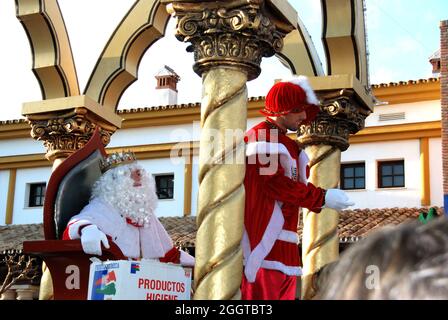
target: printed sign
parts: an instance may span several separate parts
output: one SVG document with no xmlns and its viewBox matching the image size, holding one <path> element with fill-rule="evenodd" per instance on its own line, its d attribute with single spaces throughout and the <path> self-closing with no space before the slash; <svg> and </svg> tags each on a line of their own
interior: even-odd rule
<svg viewBox="0 0 448 320">
<path fill-rule="evenodd" d="M 93 262 L 90 267 L 89 287 L 88 296 L 88 300 L 190 300 L 191 280 L 192 270 L 175 264 L 162 263 L 150 260 L 134 261 L 118 260 L 120 261 Z"/>
</svg>

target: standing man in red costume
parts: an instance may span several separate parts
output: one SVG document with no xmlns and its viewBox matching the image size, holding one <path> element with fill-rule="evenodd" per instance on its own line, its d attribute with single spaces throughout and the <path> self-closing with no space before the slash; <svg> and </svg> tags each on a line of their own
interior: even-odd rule
<svg viewBox="0 0 448 320">
<path fill-rule="evenodd" d="M 305 76 L 294 76 L 291 80 L 276 83 L 270 90 L 266 97 L 265 108 L 260 112 L 266 116 L 266 120 L 260 123 L 248 131 L 245 138 L 246 144 L 246 169 L 245 182 L 246 198 L 244 223 L 245 227 L 242 243 L 244 255 L 244 270 L 241 290 L 243 300 L 294 300 L 296 291 L 296 277 L 301 275 L 301 263 L 297 245 L 298 241 L 297 230 L 300 206 L 319 213 L 324 206 L 338 210 L 354 205 L 343 191 L 336 189 L 324 190 L 307 182 L 309 174 L 308 159 L 304 151 L 299 148 L 296 142 L 286 135 L 288 130 L 297 131 L 300 125 L 313 121 L 319 112 L 319 102 Z"/>
</svg>

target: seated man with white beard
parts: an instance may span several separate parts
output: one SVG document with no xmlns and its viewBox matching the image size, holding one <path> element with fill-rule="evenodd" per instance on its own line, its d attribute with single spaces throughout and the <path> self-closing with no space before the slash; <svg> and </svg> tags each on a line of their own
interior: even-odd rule
<svg viewBox="0 0 448 320">
<path fill-rule="evenodd" d="M 155 181 L 136 161 L 134 154 L 130 153 L 118 153 L 108 157 L 100 164 L 103 174 L 93 185 L 90 202 L 79 214 L 72 217 L 65 230 L 63 236 L 63 240 L 80 239 L 85 254 L 102 255 L 101 244 L 109 248 L 108 238 L 116 243 L 126 257 L 131 258 L 158 259 L 162 262 L 170 262 L 190 266 L 194 266 L 194 258 L 189 254 L 174 247 L 171 239 L 163 226 L 155 215 L 155 211 L 158 199 L 155 190 Z"/>
</svg>

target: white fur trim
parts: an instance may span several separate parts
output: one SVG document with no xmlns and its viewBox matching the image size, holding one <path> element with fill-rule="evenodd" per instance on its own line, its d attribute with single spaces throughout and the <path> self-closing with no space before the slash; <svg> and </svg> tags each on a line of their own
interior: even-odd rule
<svg viewBox="0 0 448 320">
<path fill-rule="evenodd" d="M 79 230 L 82 226 L 91 225 L 92 223 L 88 220 L 75 220 L 71 221 L 67 227 L 68 227 L 68 231 L 69 237 L 71 240 L 80 239 L 81 236 Z"/>
<path fill-rule="evenodd" d="M 242 244 L 243 256 L 245 262 L 251 254 L 250 243 L 246 229 L 244 228 L 242 240 L 241 246 Z"/>
<path fill-rule="evenodd" d="M 307 170 L 306 169 L 309 163 L 309 159 L 306 153 L 302 150 L 299 155 L 299 181 L 305 184 L 309 183 L 308 182 L 308 179 L 306 173 Z"/>
<path fill-rule="evenodd" d="M 244 271 L 247 279 L 251 284 L 255 281 L 256 275 L 264 260 L 264 259 L 269 253 L 282 230 L 284 222 L 284 218 L 281 209 L 281 203 L 276 200 L 274 207 L 270 220 L 262 238 L 260 242 L 248 256 L 246 256 L 245 263 L 245 267 Z M 245 246 L 247 250 L 247 243 L 246 246 L 243 242 L 243 250 Z"/>
<path fill-rule="evenodd" d="M 288 266 L 278 261 L 265 260 L 262 264 L 261 268 L 272 270 L 276 270 L 280 271 L 289 276 L 301 276 L 302 274 L 302 267 Z"/>
<path fill-rule="evenodd" d="M 246 156 L 248 157 L 257 155 L 278 154 L 279 156 L 280 164 L 285 171 L 286 175 L 291 179 L 292 175 L 291 169 L 296 167 L 296 161 L 291 157 L 289 152 L 285 145 L 279 143 L 275 143 L 263 141 L 258 141 L 256 142 L 251 142 L 246 145 Z"/>
<path fill-rule="evenodd" d="M 284 154 L 289 156 L 289 153 L 287 148 L 283 144 L 264 141 L 258 141 L 254 142 L 251 142 L 246 145 L 246 156 L 250 156 L 258 154 Z"/>
<path fill-rule="evenodd" d="M 291 243 L 297 244 L 299 240 L 298 234 L 295 232 L 287 230 L 282 230 L 280 234 L 279 235 L 278 240 L 280 240 Z"/>
<path fill-rule="evenodd" d="M 194 257 L 193 257 L 189 254 L 181 250 L 180 251 L 180 264 L 183 266 L 190 267 L 194 267 L 195 261 Z"/>
<path fill-rule="evenodd" d="M 301 87 L 304 90 L 306 94 L 307 99 L 307 103 L 317 105 L 321 104 L 320 103 L 315 93 L 311 87 L 310 85 L 307 77 L 302 75 L 296 76 L 298 75 L 295 75 L 290 78 L 288 78 L 281 81 L 284 82 L 289 82 Z"/>
</svg>

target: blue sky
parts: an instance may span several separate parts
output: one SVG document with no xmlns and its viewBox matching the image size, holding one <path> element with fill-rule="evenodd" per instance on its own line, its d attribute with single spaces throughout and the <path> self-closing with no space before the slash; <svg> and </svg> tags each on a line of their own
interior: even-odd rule
<svg viewBox="0 0 448 320">
<path fill-rule="evenodd" d="M 431 67 L 427 59 L 439 46 L 439 21 L 448 19 L 448 0 L 366 0 L 368 44 L 371 82 L 375 83 L 403 81 L 431 77 Z M 82 91 L 92 69 L 104 45 L 117 24 L 135 0 L 59 0 L 71 41 L 81 89 Z M 3 104 L 0 114 L 0 120 L 19 118 L 22 103 L 41 99 L 38 83 L 31 72 L 31 53 L 25 33 L 15 15 L 14 0 L 2 0 L 0 4 L 0 42 L 9 44 L 8 49 L 2 48 L 0 52 L 0 83 Z M 165 38 L 157 42 L 146 53 L 140 65 L 139 80 L 130 86 L 123 96 L 118 108 L 144 107 L 152 105 L 151 100 L 155 85 L 154 74 L 165 64 L 171 66 L 182 78 L 179 87 L 179 103 L 201 101 L 201 79 L 192 72 L 193 55 L 184 51 L 186 45 L 178 42 L 172 34 L 175 23 L 171 23 Z M 324 63 L 321 36 L 320 0 L 290 0 L 307 27 Z M 250 96 L 264 96 L 275 79 L 288 76 L 289 72 L 276 58 L 263 59 L 261 76 L 248 84 Z"/>
</svg>

